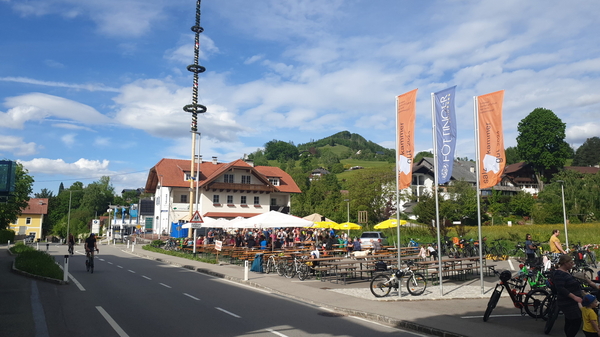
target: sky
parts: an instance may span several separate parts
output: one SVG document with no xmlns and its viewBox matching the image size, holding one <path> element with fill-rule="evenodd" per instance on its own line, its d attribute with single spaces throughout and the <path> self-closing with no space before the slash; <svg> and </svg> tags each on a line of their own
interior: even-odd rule
<svg viewBox="0 0 600 337">
<path fill-rule="evenodd" d="M 226 163 L 253 152 L 272 139 L 302 144 L 346 130 L 391 149 L 395 148 L 395 97 L 418 87 L 415 152 L 432 150 L 431 93 L 456 85 L 456 114 L 459 121 L 456 156 L 474 158 L 473 97 L 505 89 L 503 119 L 505 147 L 516 146 L 517 124 L 538 106 L 552 110 L 566 125 L 566 141 L 576 149 L 589 137 L 600 136 L 600 37 L 597 26 L 600 9 L 593 1 L 505 1 L 285 0 L 206 0 L 201 3 L 200 63 L 208 70 L 199 75 L 199 102 L 209 109 L 198 117 L 201 156 L 208 161 L 214 156 Z M 192 74 L 185 68 L 193 62 L 196 0 L 0 0 L 0 159 L 20 161 L 34 179 L 34 194 L 45 188 L 56 193 L 61 182 L 67 188 L 77 180 L 86 185 L 108 175 L 117 193 L 126 188 L 144 188 L 149 170 L 163 158 L 191 158 L 191 115 L 181 108 L 192 101 Z"/>
</svg>

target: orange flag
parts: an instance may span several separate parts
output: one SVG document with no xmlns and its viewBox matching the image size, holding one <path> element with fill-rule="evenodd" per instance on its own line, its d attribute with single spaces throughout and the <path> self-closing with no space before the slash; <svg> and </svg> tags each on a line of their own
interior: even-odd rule
<svg viewBox="0 0 600 337">
<path fill-rule="evenodd" d="M 502 117 L 502 109 L 504 90 L 477 97 L 477 113 L 479 132 L 479 159 L 480 189 L 488 188 L 494 186 L 500 182 L 505 166 L 505 156 L 503 140 Z"/>
<path fill-rule="evenodd" d="M 398 181 L 398 189 L 401 190 L 411 186 L 412 178 L 412 163 L 414 155 L 414 132 L 416 108 L 416 97 L 418 88 L 404 94 L 397 96 L 397 142 L 396 146 Z"/>
</svg>

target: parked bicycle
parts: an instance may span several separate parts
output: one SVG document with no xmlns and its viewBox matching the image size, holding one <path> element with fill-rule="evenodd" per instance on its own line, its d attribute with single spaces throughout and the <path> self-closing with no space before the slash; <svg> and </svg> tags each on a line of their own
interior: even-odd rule
<svg viewBox="0 0 600 337">
<path fill-rule="evenodd" d="M 482 320 L 486 323 L 493 310 L 496 306 L 501 296 L 502 292 L 506 289 L 515 307 L 521 310 L 521 315 L 529 314 L 528 315 L 534 318 L 542 318 L 545 311 L 542 306 L 543 301 L 550 295 L 545 289 L 539 288 L 535 288 L 526 293 L 524 290 L 527 285 L 527 281 L 522 278 L 518 277 L 513 278 L 511 272 L 507 270 L 500 272 L 493 269 L 495 275 L 499 276 L 499 280 L 491 296 Z"/>
<path fill-rule="evenodd" d="M 285 272 L 285 276 L 288 278 L 292 278 L 298 275 L 299 280 L 303 280 L 307 279 L 310 273 L 310 267 L 306 263 L 305 258 L 299 258 L 295 256 L 291 262 L 286 265 Z"/>
<path fill-rule="evenodd" d="M 427 282 L 424 276 L 420 273 L 416 273 L 410 268 L 415 264 L 409 260 L 407 263 L 407 267 L 402 269 L 392 270 L 385 263 L 381 264 L 381 260 L 379 269 L 385 272 L 374 276 L 370 283 L 370 290 L 375 297 L 383 297 L 388 295 L 392 288 L 398 290 L 402 278 L 406 276 L 406 288 L 411 295 L 416 296 L 423 294 L 427 286 Z"/>
<path fill-rule="evenodd" d="M 273 272 L 274 274 L 275 272 L 279 273 L 280 263 L 279 263 L 283 258 L 274 254 L 272 254 L 266 259 L 266 263 L 263 269 L 268 274 Z"/>
</svg>

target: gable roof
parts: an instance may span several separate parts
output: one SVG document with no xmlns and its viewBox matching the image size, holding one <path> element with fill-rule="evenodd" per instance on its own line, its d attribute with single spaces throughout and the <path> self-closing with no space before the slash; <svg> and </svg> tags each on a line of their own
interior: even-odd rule
<svg viewBox="0 0 600 337">
<path fill-rule="evenodd" d="M 572 166 L 567 166 L 563 168 L 566 170 L 568 170 L 575 171 L 584 174 L 597 174 L 600 170 L 600 168 L 596 167 L 592 167 Z"/>
<path fill-rule="evenodd" d="M 274 191 L 290 193 L 301 193 L 301 191 L 289 174 L 277 167 L 265 166 L 253 166 L 240 159 L 227 163 L 216 163 L 203 161 L 200 165 L 200 172 L 199 177 L 200 187 L 206 186 L 227 172 L 231 169 L 244 169 L 249 171 L 253 175 L 259 179 L 266 185 L 272 187 Z M 155 166 L 150 169 L 145 187 L 145 191 L 149 193 L 154 193 L 160 180 L 163 186 L 176 187 L 189 187 L 190 183 L 184 180 L 184 174 L 190 171 L 191 160 L 169 159 L 163 157 Z M 270 183 L 268 178 L 279 178 L 279 186 L 275 186 Z M 195 175 L 196 166 L 193 173 Z"/>
<path fill-rule="evenodd" d="M 472 183 L 476 183 L 476 175 L 474 171 L 475 167 L 475 162 L 467 161 L 455 160 L 453 163 L 452 180 L 463 180 Z M 413 165 L 413 173 L 417 173 L 416 172 L 428 174 L 432 176 L 434 175 L 434 158 L 430 157 L 423 157 L 421 161 Z M 473 168 L 473 172 L 471 171 Z"/>
<path fill-rule="evenodd" d="M 21 215 L 26 214 L 39 214 L 43 215 L 48 213 L 48 198 L 30 198 L 28 202 L 28 206 L 23 209 L 21 213 Z"/>
</svg>

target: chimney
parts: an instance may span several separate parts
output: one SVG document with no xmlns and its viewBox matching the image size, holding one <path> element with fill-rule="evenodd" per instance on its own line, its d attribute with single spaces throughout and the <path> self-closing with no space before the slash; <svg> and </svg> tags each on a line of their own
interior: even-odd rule
<svg viewBox="0 0 600 337">
<path fill-rule="evenodd" d="M 469 169 L 471 173 L 474 173 L 475 171 L 475 167 L 473 166 L 472 165 Z"/>
<path fill-rule="evenodd" d="M 213 164 L 217 164 L 218 162 L 217 161 L 217 157 L 215 156 L 212 157 L 212 162 Z"/>
<path fill-rule="evenodd" d="M 249 159 L 247 159 L 244 161 L 252 167 L 254 167 L 254 163 L 253 160 Z"/>
</svg>

